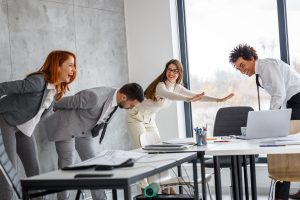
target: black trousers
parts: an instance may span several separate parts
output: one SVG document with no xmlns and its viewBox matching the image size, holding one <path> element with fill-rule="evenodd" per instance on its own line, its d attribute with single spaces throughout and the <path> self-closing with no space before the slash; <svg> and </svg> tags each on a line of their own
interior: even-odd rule
<svg viewBox="0 0 300 200">
<path fill-rule="evenodd" d="M 287 108 L 291 108 L 292 110 L 291 120 L 300 120 L 300 92 L 299 92 L 289 99 L 289 101 L 287 101 L 287 105 L 286 106 Z M 279 198 L 281 199 L 288 200 L 289 198 L 290 182 L 277 182 L 275 192 L 275 198 Z"/>
</svg>

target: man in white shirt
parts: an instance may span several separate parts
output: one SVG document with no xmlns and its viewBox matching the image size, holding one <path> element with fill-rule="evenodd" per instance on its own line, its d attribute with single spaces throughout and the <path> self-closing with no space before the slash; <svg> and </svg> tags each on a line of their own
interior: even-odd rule
<svg viewBox="0 0 300 200">
<path fill-rule="evenodd" d="M 291 120 L 300 120 L 300 75 L 287 64 L 281 60 L 269 58 L 259 59 L 255 49 L 247 44 L 240 44 L 232 50 L 229 56 L 229 62 L 234 65 L 234 67 L 242 73 L 250 77 L 255 74 L 256 76 L 256 81 L 257 85 L 263 88 L 270 94 L 271 98 L 270 105 L 270 109 L 292 108 L 292 113 Z M 279 181 L 276 185 L 276 192 L 275 197 L 277 200 L 282 199 L 289 199 L 289 194 L 290 182 L 286 182 L 280 183 Z M 299 197 L 300 199 L 300 192 Z"/>
</svg>

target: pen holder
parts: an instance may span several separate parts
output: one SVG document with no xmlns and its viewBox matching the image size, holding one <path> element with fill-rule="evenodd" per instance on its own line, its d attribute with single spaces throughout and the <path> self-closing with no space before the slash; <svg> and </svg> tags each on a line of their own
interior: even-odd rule
<svg viewBox="0 0 300 200">
<path fill-rule="evenodd" d="M 200 133 L 195 133 L 196 135 L 196 140 L 197 146 L 202 146 L 207 144 L 207 135 L 206 131 L 204 131 Z"/>
</svg>

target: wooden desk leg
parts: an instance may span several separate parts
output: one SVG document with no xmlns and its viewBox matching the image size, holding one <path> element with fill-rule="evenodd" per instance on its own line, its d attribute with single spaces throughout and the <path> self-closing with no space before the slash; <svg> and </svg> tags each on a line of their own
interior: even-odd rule
<svg viewBox="0 0 300 200">
<path fill-rule="evenodd" d="M 178 173 L 178 177 L 182 177 L 181 165 L 177 167 Z M 183 188 L 180 184 L 179 186 L 179 193 L 182 194 L 183 194 Z"/>
<path fill-rule="evenodd" d="M 238 183 L 237 165 L 237 161 L 236 156 L 231 156 L 231 176 L 232 192 L 233 198 L 234 200 L 238 200 L 239 198 L 239 193 L 238 189 L 239 191 L 238 185 L 239 181 Z"/>
<path fill-rule="evenodd" d="M 251 182 L 251 190 L 252 198 L 253 200 L 257 200 L 257 191 L 256 186 L 257 188 L 256 183 L 256 179 L 255 164 L 255 155 L 251 155 L 249 156 L 250 158 L 250 166 Z"/>
<path fill-rule="evenodd" d="M 197 200 L 199 199 L 199 195 L 198 182 L 197 166 L 197 160 L 194 160 L 192 161 L 193 165 L 193 170 L 194 186 L 194 199 Z"/>
<path fill-rule="evenodd" d="M 112 192 L 112 198 L 113 200 L 117 200 L 117 189 L 113 189 Z"/>
<path fill-rule="evenodd" d="M 205 168 L 204 157 L 204 153 L 198 152 L 198 157 L 200 160 L 201 175 L 202 189 L 202 196 L 203 200 L 207 200 L 206 185 L 206 181 Z"/>
<path fill-rule="evenodd" d="M 214 165 L 214 170 L 215 182 L 216 192 L 215 190 L 216 194 L 216 200 L 222 200 L 222 195 L 221 184 L 220 169 L 220 165 L 219 160 L 217 156 L 215 156 L 213 157 Z"/>
<path fill-rule="evenodd" d="M 245 192 L 245 199 L 248 200 L 249 200 L 249 192 L 248 183 L 248 179 L 247 164 L 247 158 L 244 154 L 243 158 L 243 162 L 244 176 Z"/>
<path fill-rule="evenodd" d="M 130 185 L 127 185 L 124 189 L 124 200 L 131 200 L 131 190 Z"/>
</svg>

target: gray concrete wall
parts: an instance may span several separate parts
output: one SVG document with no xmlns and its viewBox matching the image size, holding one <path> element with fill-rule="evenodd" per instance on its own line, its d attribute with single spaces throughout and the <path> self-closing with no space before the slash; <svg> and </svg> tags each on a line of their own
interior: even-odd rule
<svg viewBox="0 0 300 200">
<path fill-rule="evenodd" d="M 128 81 L 127 54 L 124 15 L 124 0 L 16 0 L 0 0 L 0 82 L 19 79 L 23 79 L 25 75 L 38 69 L 43 63 L 49 52 L 56 49 L 63 49 L 72 51 L 77 55 L 78 71 L 77 80 L 72 84 L 70 94 L 75 93 L 80 90 L 98 86 L 110 86 L 119 87 Z M 105 139 L 101 145 L 97 144 L 97 149 L 129 149 L 130 145 L 125 120 L 125 111 L 119 110 L 113 120 L 109 125 Z M 47 141 L 46 136 L 36 130 L 35 134 L 37 139 L 42 172 L 50 171 L 57 167 L 56 153 L 54 148 L 54 144 Z"/>
</svg>

